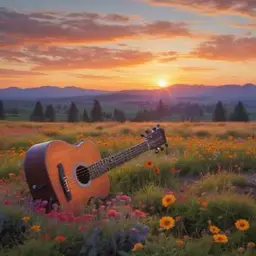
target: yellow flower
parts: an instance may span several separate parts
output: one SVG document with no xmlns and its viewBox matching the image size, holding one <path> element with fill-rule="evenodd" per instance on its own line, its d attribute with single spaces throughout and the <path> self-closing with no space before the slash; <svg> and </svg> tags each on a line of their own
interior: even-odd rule
<svg viewBox="0 0 256 256">
<path fill-rule="evenodd" d="M 172 194 L 167 194 L 169 195 L 165 195 L 162 199 L 162 205 L 165 207 L 167 207 L 175 203 L 176 199 L 176 197 Z"/>
<path fill-rule="evenodd" d="M 184 243 L 184 241 L 182 240 L 176 240 L 176 245 L 179 247 L 183 247 Z"/>
<path fill-rule="evenodd" d="M 167 230 L 172 229 L 175 225 L 175 220 L 171 217 L 162 217 L 160 220 L 160 227 L 165 229 Z"/>
<path fill-rule="evenodd" d="M 41 230 L 41 229 L 40 225 L 33 225 L 31 228 L 32 231 L 36 232 L 40 232 Z"/>
<path fill-rule="evenodd" d="M 143 244 L 139 243 L 136 243 L 133 248 L 132 251 L 136 251 L 144 248 Z"/>
<path fill-rule="evenodd" d="M 224 244 L 228 242 L 228 237 L 224 234 L 215 234 L 217 235 L 213 235 L 213 238 L 216 243 L 223 243 Z"/>
<path fill-rule="evenodd" d="M 25 222 L 27 222 L 31 219 L 30 218 L 29 216 L 25 216 L 21 219 Z"/>
<path fill-rule="evenodd" d="M 249 222 L 247 220 L 241 219 L 239 220 L 237 220 L 235 224 L 236 228 L 241 231 L 245 231 L 249 229 Z"/>
<path fill-rule="evenodd" d="M 218 234 L 220 231 L 220 230 L 217 226 L 213 225 L 210 225 L 209 228 L 210 232 L 214 234 Z"/>
</svg>

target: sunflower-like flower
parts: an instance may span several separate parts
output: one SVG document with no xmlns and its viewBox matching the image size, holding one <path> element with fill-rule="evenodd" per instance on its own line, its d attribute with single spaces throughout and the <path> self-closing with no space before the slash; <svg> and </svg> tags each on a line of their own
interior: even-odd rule
<svg viewBox="0 0 256 256">
<path fill-rule="evenodd" d="M 228 242 L 228 237 L 224 234 L 216 234 L 214 235 L 213 236 L 213 240 L 217 243 L 223 243 L 224 244 Z"/>
<path fill-rule="evenodd" d="M 250 226 L 248 221 L 243 219 L 240 219 L 236 221 L 235 225 L 237 229 L 241 231 L 245 231 L 249 229 Z"/>
<path fill-rule="evenodd" d="M 132 251 L 137 251 L 144 248 L 143 244 L 139 243 L 136 243 L 133 248 Z"/>
<path fill-rule="evenodd" d="M 217 234 L 221 231 L 220 230 L 217 226 L 213 225 L 209 225 L 209 229 L 212 234 Z"/>
<path fill-rule="evenodd" d="M 165 207 L 167 207 L 175 203 L 176 199 L 176 197 L 172 194 L 169 194 L 165 195 L 162 199 L 162 205 Z"/>
<path fill-rule="evenodd" d="M 160 227 L 165 229 L 168 230 L 172 229 L 175 225 L 175 221 L 174 218 L 170 217 L 166 216 L 168 217 L 162 217 L 160 220 Z"/>
<path fill-rule="evenodd" d="M 153 162 L 151 161 L 147 161 L 144 163 L 145 167 L 152 168 L 153 166 Z"/>
</svg>

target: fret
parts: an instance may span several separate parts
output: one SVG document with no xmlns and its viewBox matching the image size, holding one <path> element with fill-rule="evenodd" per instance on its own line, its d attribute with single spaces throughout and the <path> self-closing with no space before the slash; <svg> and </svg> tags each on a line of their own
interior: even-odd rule
<svg viewBox="0 0 256 256">
<path fill-rule="evenodd" d="M 91 179 L 94 179 L 100 176 L 106 172 L 132 159 L 149 150 L 148 146 L 146 142 L 144 142 L 140 144 L 132 147 L 122 152 L 105 158 L 95 163 L 88 167 L 90 174 Z"/>
</svg>

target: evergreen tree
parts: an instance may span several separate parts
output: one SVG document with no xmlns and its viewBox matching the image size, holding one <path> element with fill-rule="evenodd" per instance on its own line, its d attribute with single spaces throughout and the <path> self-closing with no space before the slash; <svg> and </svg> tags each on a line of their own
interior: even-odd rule
<svg viewBox="0 0 256 256">
<path fill-rule="evenodd" d="M 4 120 L 5 118 L 5 116 L 3 103 L 0 99 L 0 120 Z"/>
<path fill-rule="evenodd" d="M 33 111 L 30 117 L 30 121 L 32 121 L 43 122 L 45 119 L 43 109 L 43 107 L 40 101 L 38 101 L 35 106 Z"/>
<path fill-rule="evenodd" d="M 101 106 L 99 102 L 100 101 L 94 100 L 94 104 L 92 109 L 91 112 L 91 121 L 93 122 L 97 122 L 102 121 L 103 117 L 102 107 Z"/>
<path fill-rule="evenodd" d="M 45 115 L 45 119 L 50 122 L 54 122 L 56 120 L 56 116 L 55 109 L 54 109 L 52 104 L 48 105 L 46 108 Z"/>
<path fill-rule="evenodd" d="M 79 112 L 75 104 L 75 103 L 72 102 L 68 111 L 68 122 L 78 122 L 79 120 L 78 116 Z"/>
<path fill-rule="evenodd" d="M 126 120 L 125 114 L 122 110 L 116 109 L 114 111 L 114 120 L 118 121 L 119 122 L 125 122 Z"/>
<path fill-rule="evenodd" d="M 90 120 L 88 115 L 86 109 L 84 109 L 83 116 L 83 121 L 85 122 L 89 122 Z"/>
<path fill-rule="evenodd" d="M 230 117 L 230 121 L 241 122 L 247 122 L 249 121 L 249 117 L 245 108 L 242 102 L 240 100 L 237 105 L 235 107 L 233 112 Z"/>
<path fill-rule="evenodd" d="M 226 112 L 226 111 L 221 101 L 219 101 L 216 105 L 215 109 L 213 113 L 212 120 L 214 122 L 223 122 L 227 121 Z"/>
</svg>

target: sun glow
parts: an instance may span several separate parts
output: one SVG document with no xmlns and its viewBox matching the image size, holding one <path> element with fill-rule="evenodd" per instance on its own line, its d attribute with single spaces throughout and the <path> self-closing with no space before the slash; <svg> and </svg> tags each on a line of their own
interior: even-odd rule
<svg viewBox="0 0 256 256">
<path fill-rule="evenodd" d="M 159 80 L 158 82 L 158 86 L 163 88 L 164 87 L 168 86 L 167 85 L 167 82 L 164 80 Z"/>
</svg>

